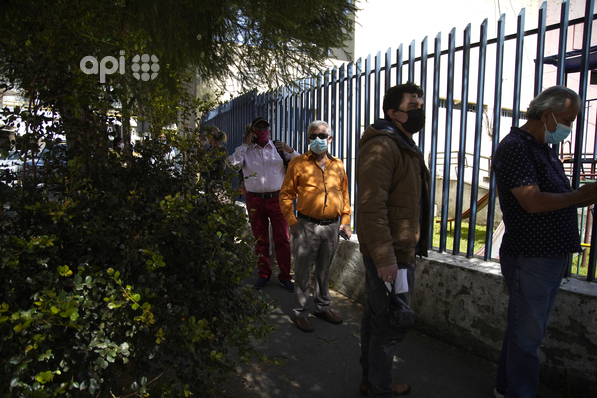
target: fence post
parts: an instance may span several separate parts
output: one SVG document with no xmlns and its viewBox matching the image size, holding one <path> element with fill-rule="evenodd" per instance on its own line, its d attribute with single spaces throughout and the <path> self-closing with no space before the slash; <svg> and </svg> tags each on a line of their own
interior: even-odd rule
<svg viewBox="0 0 597 398">
<path fill-rule="evenodd" d="M 446 251 L 447 231 L 447 227 L 449 215 L 450 182 L 452 127 L 454 97 L 455 41 L 455 29 L 452 29 L 449 35 L 448 42 L 448 66 L 447 87 L 446 110 L 446 122 L 444 160 L 443 187 L 441 222 L 440 242 L 439 253 Z"/>
<path fill-rule="evenodd" d="M 462 80 L 461 103 L 461 110 L 460 125 L 457 182 L 457 188 L 455 206 L 454 238 L 453 245 L 453 254 L 460 254 L 460 247 L 462 216 L 463 200 L 464 193 L 466 149 L 466 139 L 468 104 L 469 73 L 471 38 L 471 23 L 465 29 L 463 40 L 463 69 Z"/>
<path fill-rule="evenodd" d="M 495 86 L 494 109 L 493 131 L 492 140 L 492 158 L 499 143 L 500 130 L 501 112 L 502 80 L 503 70 L 503 62 L 505 35 L 505 14 L 502 14 L 498 22 L 498 31 L 496 55 L 496 69 Z M 495 174 L 490 170 L 489 195 L 485 251 L 484 256 L 484 260 L 488 260 L 491 256 L 493 233 L 493 227 L 495 207 L 495 197 L 496 187 Z"/>
<path fill-rule="evenodd" d="M 473 161 L 473 172 L 471 184 L 471 194 L 470 203 L 471 215 L 469 221 L 469 229 L 467 245 L 467 257 L 472 257 L 474 254 L 474 246 L 476 231 L 476 221 L 480 166 L 481 142 L 483 129 L 484 99 L 485 76 L 487 41 L 487 27 L 488 21 L 486 18 L 481 25 L 480 30 L 479 62 L 478 71 L 477 88 L 475 133 Z"/>
<path fill-rule="evenodd" d="M 431 143 L 431 147 L 429 167 L 431 178 L 430 196 L 431 200 L 430 211 L 430 222 L 434 227 L 435 223 L 434 217 L 435 213 L 436 173 L 437 163 L 438 131 L 439 100 L 440 82 L 441 52 L 441 32 L 435 37 L 434 58 L 433 94 L 432 111 L 432 122 Z M 432 226 L 429 231 L 429 241 L 431 246 L 433 240 L 434 229 Z"/>
</svg>

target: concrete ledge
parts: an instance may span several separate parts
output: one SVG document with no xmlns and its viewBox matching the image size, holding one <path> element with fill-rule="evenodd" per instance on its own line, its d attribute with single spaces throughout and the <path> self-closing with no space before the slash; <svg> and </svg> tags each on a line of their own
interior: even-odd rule
<svg viewBox="0 0 597 398">
<path fill-rule="evenodd" d="M 417 314 L 417 329 L 429 335 L 493 361 L 497 363 L 506 322 L 508 293 L 498 264 L 444 253 L 431 252 L 428 258 L 418 259 L 415 276 L 415 287 L 412 305 Z M 570 389 L 579 397 L 594 397 L 597 390 L 597 284 L 570 278 L 563 281 L 545 338 L 539 352 L 541 363 L 541 382 L 555 389 Z M 367 301 L 364 289 L 365 275 L 357 237 L 353 236 L 350 241 L 341 240 L 330 273 L 330 284 L 333 289 L 363 304 Z"/>
</svg>

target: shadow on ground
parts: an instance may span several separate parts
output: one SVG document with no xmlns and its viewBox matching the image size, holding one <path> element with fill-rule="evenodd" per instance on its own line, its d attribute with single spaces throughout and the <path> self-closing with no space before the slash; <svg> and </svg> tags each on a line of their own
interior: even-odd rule
<svg viewBox="0 0 597 398">
<path fill-rule="evenodd" d="M 293 293 L 288 292 L 276 281 L 277 269 L 274 265 L 272 278 L 259 294 L 265 294 L 276 307 L 269 314 L 270 322 L 277 327 L 268 343 L 256 345 L 272 362 L 260 361 L 247 365 L 239 365 L 228 381 L 217 385 L 216 398 L 309 398 L 313 397 L 334 398 L 360 398 L 359 389 L 361 370 L 359 362 L 360 348 L 360 320 L 362 312 L 362 305 L 332 290 L 332 310 L 344 319 L 342 325 L 333 325 L 311 315 L 309 318 L 315 331 L 307 334 L 299 330 L 292 321 Z M 410 383 L 412 390 L 408 396 L 414 398 L 493 398 L 496 364 L 446 344 L 414 330 L 409 333 L 405 341 L 397 346 L 393 372 L 395 381 Z M 541 388 L 538 398 L 562 398 L 563 395 Z M 252 285 L 257 276 L 256 271 L 252 278 L 245 281 L 246 285 Z M 312 297 L 309 302 L 309 309 L 313 311 Z"/>
</svg>

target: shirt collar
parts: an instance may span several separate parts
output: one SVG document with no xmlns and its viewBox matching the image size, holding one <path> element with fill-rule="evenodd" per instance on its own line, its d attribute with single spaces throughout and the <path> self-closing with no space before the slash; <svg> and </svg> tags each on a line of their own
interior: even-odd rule
<svg viewBox="0 0 597 398">
<path fill-rule="evenodd" d="M 315 154 L 310 148 L 309 151 L 307 153 L 309 159 L 313 158 L 314 160 L 315 158 Z M 329 154 L 329 150 L 327 151 L 326 152 L 326 157 L 331 161 L 335 160 L 334 159 L 330 153 Z"/>
<path fill-rule="evenodd" d="M 546 143 L 542 144 L 532 135 L 529 132 L 518 127 L 512 127 L 511 133 L 513 133 L 517 135 L 522 139 L 528 142 L 537 146 L 545 146 L 548 144 Z"/>
<path fill-rule="evenodd" d="M 275 148 L 275 146 L 272 141 L 271 139 L 264 145 L 263 149 L 269 145 L 270 146 L 274 148 Z M 258 147 L 262 148 L 256 143 L 252 143 L 251 145 L 253 148 Z"/>
</svg>

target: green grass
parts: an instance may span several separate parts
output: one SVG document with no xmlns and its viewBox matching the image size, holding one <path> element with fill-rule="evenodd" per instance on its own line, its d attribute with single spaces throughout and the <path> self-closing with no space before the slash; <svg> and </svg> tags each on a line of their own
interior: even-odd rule
<svg viewBox="0 0 597 398">
<path fill-rule="evenodd" d="M 486 225 L 476 225 L 475 236 L 474 252 L 480 249 L 484 246 L 486 230 Z M 461 227 L 460 252 L 466 253 L 469 228 L 469 224 L 466 222 L 462 222 Z M 434 222 L 433 246 L 439 249 L 440 241 L 440 217 L 435 217 L 438 222 Z M 454 243 L 454 223 L 452 223 L 452 227 L 448 232 L 446 242 L 446 249 L 452 251 Z"/>
<path fill-rule="evenodd" d="M 573 256 L 571 268 L 571 273 L 583 276 L 587 276 L 588 272 L 588 262 L 590 253 L 590 249 L 587 249 L 587 253 L 586 258 L 585 265 L 580 264 L 582 259 L 582 253 L 574 254 Z"/>
<path fill-rule="evenodd" d="M 588 265 L 578 266 L 582 258 L 582 253 L 573 255 L 571 269 L 571 273 L 581 276 L 587 276 L 588 269 Z M 477 225 L 476 228 L 474 249 L 474 253 L 484 246 L 485 241 L 486 227 L 485 225 Z M 461 224 L 461 229 L 460 252 L 466 254 L 469 225 L 466 221 Z M 434 223 L 433 247 L 437 249 L 440 243 L 440 222 Z M 452 223 L 452 228 L 448 232 L 446 242 L 446 250 L 451 251 L 453 250 L 454 238 L 454 223 Z M 586 263 L 588 264 L 590 249 L 587 249 L 587 258 Z M 436 216 L 435 220 L 440 220 L 440 218 Z"/>
</svg>

